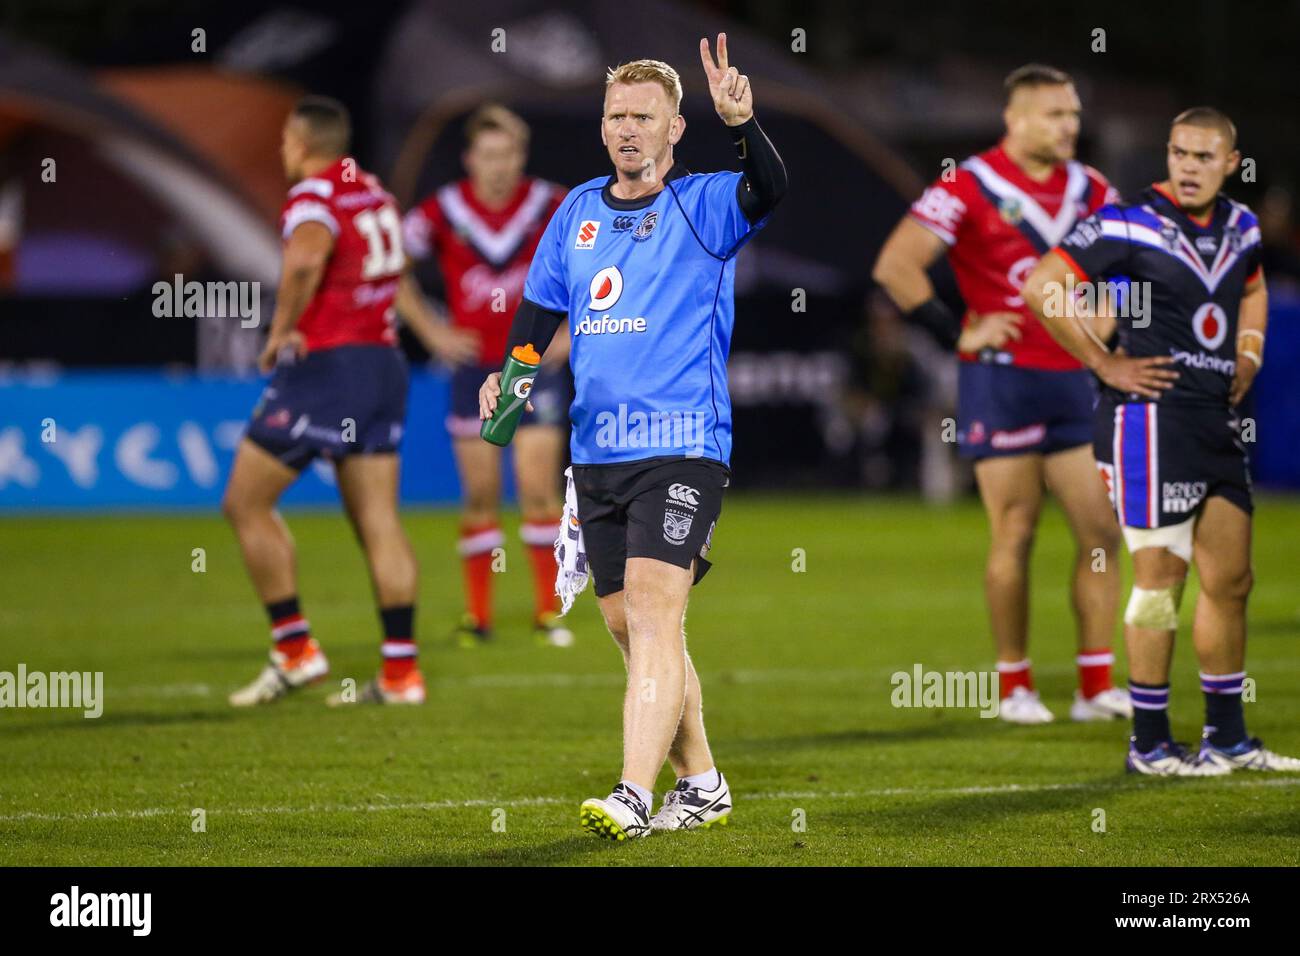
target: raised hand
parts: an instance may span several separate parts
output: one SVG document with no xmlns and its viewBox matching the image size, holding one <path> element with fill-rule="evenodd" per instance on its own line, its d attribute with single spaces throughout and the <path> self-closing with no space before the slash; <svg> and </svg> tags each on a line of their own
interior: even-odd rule
<svg viewBox="0 0 1300 956">
<path fill-rule="evenodd" d="M 717 59 L 715 63 L 707 37 L 700 40 L 700 55 L 716 111 L 727 126 L 738 126 L 753 117 L 752 95 L 748 77 L 729 64 L 725 32 L 717 36 Z"/>
</svg>

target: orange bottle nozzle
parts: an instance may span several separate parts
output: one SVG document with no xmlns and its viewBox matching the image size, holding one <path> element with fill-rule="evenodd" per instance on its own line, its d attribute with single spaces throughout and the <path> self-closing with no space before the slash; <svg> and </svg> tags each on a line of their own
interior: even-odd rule
<svg viewBox="0 0 1300 956">
<path fill-rule="evenodd" d="M 531 342 L 524 345 L 517 346 L 513 349 L 511 354 L 514 359 L 525 364 L 532 365 L 540 365 L 541 357 Z"/>
</svg>

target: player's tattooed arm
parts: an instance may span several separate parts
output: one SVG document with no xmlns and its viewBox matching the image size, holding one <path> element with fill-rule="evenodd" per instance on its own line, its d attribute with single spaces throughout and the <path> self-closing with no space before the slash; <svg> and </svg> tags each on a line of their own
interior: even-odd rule
<svg viewBox="0 0 1300 956">
<path fill-rule="evenodd" d="M 1053 293 L 1067 287 L 1066 279 L 1075 271 L 1067 260 L 1053 251 L 1043 257 L 1025 282 L 1021 295 L 1030 309 L 1057 342 L 1109 386 L 1121 392 L 1154 399 L 1173 385 L 1179 374 L 1168 367 L 1174 360 L 1169 355 L 1141 358 L 1127 356 L 1121 348 L 1111 352 L 1098 340 L 1084 333 L 1075 315 L 1073 300 Z M 1065 308 L 1048 307 L 1048 302 L 1064 302 Z M 1075 276 L 1075 284 L 1087 281 L 1087 276 Z"/>
<path fill-rule="evenodd" d="M 1235 406 L 1245 397 L 1262 365 L 1268 318 L 1267 314 L 1268 296 L 1262 273 L 1246 287 L 1240 303 L 1236 344 L 1236 365 L 1230 389 L 1230 404 Z"/>
<path fill-rule="evenodd" d="M 428 352 L 448 365 L 455 367 L 474 361 L 478 354 L 480 337 L 473 331 L 452 326 L 445 313 L 434 307 L 422 293 L 413 275 L 407 272 L 402 275 L 394 304 L 399 316 Z"/>
<path fill-rule="evenodd" d="M 334 238 L 328 227 L 318 222 L 308 221 L 296 226 L 285 246 L 275 310 L 265 346 L 259 359 L 259 367 L 264 373 L 272 370 L 284 350 L 291 350 L 294 356 L 301 357 L 305 352 L 305 342 L 296 328 L 297 323 L 318 288 L 333 247 Z"/>
</svg>

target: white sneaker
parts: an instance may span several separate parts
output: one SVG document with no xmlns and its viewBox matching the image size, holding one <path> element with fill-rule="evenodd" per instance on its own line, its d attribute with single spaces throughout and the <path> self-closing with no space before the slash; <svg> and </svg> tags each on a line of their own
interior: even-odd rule
<svg viewBox="0 0 1300 956">
<path fill-rule="evenodd" d="M 1259 738 L 1248 738 L 1231 748 L 1218 748 L 1211 744 L 1207 737 L 1202 737 L 1198 758 L 1204 762 L 1210 762 L 1228 769 L 1244 769 L 1262 771 L 1300 772 L 1300 759 L 1278 754 L 1263 747 Z"/>
<path fill-rule="evenodd" d="M 998 717 L 1004 721 L 1020 724 L 1044 724 L 1054 721 L 1054 715 L 1042 703 L 1037 692 L 1021 686 L 1013 689 L 1010 696 L 1000 699 Z"/>
<path fill-rule="evenodd" d="M 270 653 L 270 662 L 251 683 L 229 695 L 228 700 L 231 705 L 237 707 L 247 707 L 270 703 L 295 690 L 323 680 L 329 674 L 329 664 L 318 643 L 312 637 L 301 653 L 292 658 L 273 648 Z"/>
<path fill-rule="evenodd" d="M 649 809 L 641 799 L 621 782 L 607 798 L 589 798 L 582 803 L 580 809 L 580 824 L 586 830 L 602 838 L 620 841 L 648 836 L 650 832 Z"/>
<path fill-rule="evenodd" d="M 652 830 L 687 830 L 697 828 L 706 829 L 714 825 L 726 826 L 732 806 L 729 788 L 722 774 L 718 771 L 718 785 L 712 790 L 692 786 L 684 780 L 679 780 L 675 788 L 666 794 L 661 808 L 650 821 Z"/>
<path fill-rule="evenodd" d="M 1125 767 L 1127 772 L 1146 775 L 1188 777 L 1219 776 L 1232 773 L 1231 768 L 1192 754 L 1182 745 L 1169 741 L 1161 742 L 1151 751 L 1144 753 L 1137 751 L 1135 737 L 1131 737 Z"/>
<path fill-rule="evenodd" d="M 385 679 L 382 674 L 366 683 L 352 693 L 337 692 L 326 698 L 326 705 L 332 707 L 348 706 L 353 704 L 420 705 L 426 702 L 426 686 L 421 672 L 417 669 L 413 669 L 403 678 L 392 680 Z"/>
<path fill-rule="evenodd" d="M 575 642 L 575 637 L 572 631 L 564 625 L 559 617 L 552 613 L 545 613 L 536 622 L 534 632 L 538 645 L 565 648 L 572 647 Z"/>
<path fill-rule="evenodd" d="M 1120 688 L 1111 687 L 1089 698 L 1084 698 L 1081 692 L 1076 690 L 1070 712 L 1071 720 L 1079 722 L 1104 721 L 1115 719 L 1132 717 L 1132 705 L 1128 691 Z"/>
</svg>

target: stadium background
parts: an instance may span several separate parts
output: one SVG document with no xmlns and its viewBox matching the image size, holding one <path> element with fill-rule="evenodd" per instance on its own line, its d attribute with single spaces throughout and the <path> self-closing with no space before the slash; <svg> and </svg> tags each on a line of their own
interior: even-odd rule
<svg viewBox="0 0 1300 956">
<path fill-rule="evenodd" d="M 530 170 L 562 183 L 582 182 L 605 163 L 589 120 L 603 67 L 650 51 L 682 66 L 691 133 L 680 156 L 690 169 L 718 168 L 733 162 L 696 77 L 695 37 L 730 28 L 759 87 L 763 122 L 788 163 L 790 202 L 738 262 L 738 316 L 731 366 L 735 402 L 737 487 L 915 489 L 941 500 L 970 490 L 969 476 L 939 436 L 953 405 L 954 361 L 902 321 L 867 276 L 882 238 L 946 157 L 960 158 L 996 140 L 1000 131 L 1000 77 L 1028 58 L 1056 63 L 1076 75 L 1086 108 L 1080 154 L 1129 191 L 1159 177 L 1166 120 L 1189 102 L 1216 102 L 1237 118 L 1254 177 L 1231 183 L 1231 193 L 1263 212 L 1274 322 L 1252 410 L 1260 422 L 1255 475 L 1263 486 L 1300 488 L 1300 401 L 1286 380 L 1300 353 L 1300 258 L 1293 204 L 1297 128 L 1273 119 L 1295 93 L 1293 71 L 1267 68 L 1286 59 L 1285 29 L 1258 30 L 1258 15 L 1207 0 L 1180 18 L 1109 2 L 1059 14 L 1027 44 L 1019 4 L 877 4 L 863 17 L 852 3 L 668 3 L 397 2 L 248 5 L 132 1 L 11 5 L 0 38 L 0 446 L 0 509 L 215 505 L 238 433 L 258 384 L 248 372 L 262 332 L 226 318 L 155 318 L 152 286 L 159 279 L 260 281 L 262 317 L 269 322 L 277 267 L 275 218 L 283 193 L 277 148 L 281 116 L 304 89 L 337 95 L 355 112 L 356 154 L 407 206 L 458 171 L 462 118 L 487 96 L 515 106 L 535 127 Z M 447 503 L 458 494 L 441 427 L 447 376 L 431 366 L 416 379 L 404 491 L 407 501 Z M 96 459 L 61 460 L 42 433 L 45 419 L 102 449 Z M 290 495 L 301 503 L 333 500 L 322 468 Z M 1266 4 L 1278 18 L 1294 23 L 1296 4 Z M 419 277 L 436 295 L 440 281 L 431 265 Z M 42 181 L 45 158 L 56 160 L 56 183 Z M 504 29 L 506 52 L 492 52 L 491 37 Z M 406 349 L 418 363 L 426 358 L 408 335 Z M 945 274 L 940 288 L 958 304 Z"/>
<path fill-rule="evenodd" d="M 99 721 L 57 711 L 5 711 L 0 863 L 332 863 L 619 862 L 575 833 L 575 805 L 615 767 L 622 674 L 586 595 L 573 613 L 578 650 L 556 657 L 527 643 L 527 587 L 501 586 L 501 641 L 473 656 L 442 640 L 459 610 L 454 473 L 442 425 L 447 375 L 432 367 L 415 376 L 404 468 L 405 521 L 422 563 L 420 631 L 431 702 L 419 712 L 329 713 L 309 694 L 266 713 L 231 713 L 224 693 L 251 675 L 264 649 L 265 623 L 216 507 L 235 440 L 260 387 L 248 368 L 261 335 L 230 319 L 154 318 L 152 284 L 160 279 L 261 281 L 267 322 L 278 264 L 279 128 L 288 105 L 304 90 L 339 96 L 354 112 L 357 157 L 408 202 L 455 172 L 462 116 L 486 95 L 518 108 L 535 126 L 531 170 L 569 184 L 605 169 L 594 120 L 604 66 L 635 56 L 663 56 L 681 69 L 689 129 L 679 158 L 696 170 L 734 164 L 698 77 L 697 37 L 728 30 L 735 61 L 754 77 L 758 113 L 789 166 L 791 192 L 769 227 L 741 254 L 732 377 L 736 403 L 736 479 L 714 547 L 718 563 L 691 609 L 692 653 L 707 690 L 714 750 L 743 803 L 734 826 L 689 850 L 667 839 L 634 848 L 640 862 L 1015 864 L 1297 863 L 1294 789 L 1238 779 L 1168 789 L 1122 778 L 1122 726 L 995 727 L 969 713 L 899 710 L 891 704 L 890 673 L 992 666 L 980 589 L 986 522 L 938 423 L 952 412 L 955 366 L 871 288 L 869 266 L 884 235 L 945 158 L 962 158 L 999 138 L 1002 76 L 1029 59 L 1054 63 L 1075 75 L 1086 108 L 1080 154 L 1128 191 L 1160 177 L 1168 118 L 1191 103 L 1216 103 L 1235 118 L 1258 177 L 1229 187 L 1263 214 L 1272 310 L 1267 365 L 1257 383 L 1259 510 L 1249 669 L 1261 688 L 1251 727 L 1284 753 L 1300 750 L 1294 647 L 1300 624 L 1294 577 L 1300 533 L 1300 397 L 1289 381 L 1300 355 L 1300 262 L 1292 197 L 1300 167 L 1293 54 L 1300 4 L 1200 0 L 1174 8 L 1114 1 L 1067 8 L 996 2 L 515 2 L 229 3 L 47 0 L 4 6 L 0 29 L 0 511 L 0 668 L 104 670 L 109 704 Z M 291 494 L 305 605 L 340 677 L 372 673 L 378 633 L 362 563 L 325 476 L 314 472 Z M 1060 714 L 1074 683 L 1066 573 L 1072 552 L 1062 516 L 1049 508 L 1036 545 L 1032 603 L 1035 665 L 1045 700 Z M 1194 661 L 1186 639 L 1178 644 L 1173 716 L 1180 733 L 1200 725 Z M 206 838 L 189 825 L 195 806 L 213 814 Z M 491 807 L 511 814 L 508 835 L 488 827 Z M 1104 838 L 1088 826 L 1101 806 L 1113 822 Z M 807 810 L 810 829 L 791 837 L 791 813 Z M 506 30 L 507 53 L 490 53 L 491 30 Z M 57 181 L 41 181 L 44 159 L 57 159 Z M 793 289 L 806 291 L 806 312 L 792 312 Z"/>
</svg>

